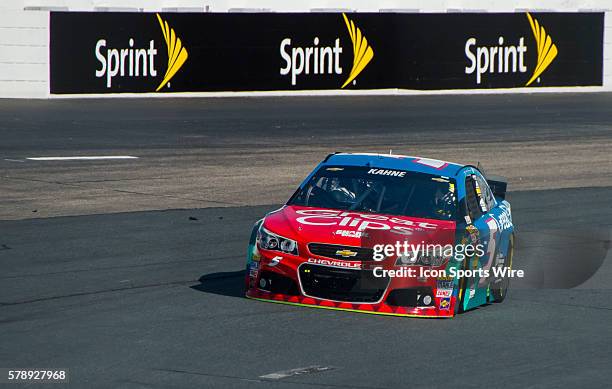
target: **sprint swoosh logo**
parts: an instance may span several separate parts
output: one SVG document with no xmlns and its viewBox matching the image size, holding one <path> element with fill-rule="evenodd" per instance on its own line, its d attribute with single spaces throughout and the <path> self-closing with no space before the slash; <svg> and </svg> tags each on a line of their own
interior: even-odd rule
<svg viewBox="0 0 612 389">
<path fill-rule="evenodd" d="M 173 28 L 170 27 L 167 22 L 162 19 L 159 14 L 156 14 L 167 47 L 168 59 L 167 68 L 163 79 L 155 91 L 158 91 L 169 82 L 185 63 L 188 57 L 188 53 L 185 47 L 183 47 L 181 40 L 176 34 Z"/>
<path fill-rule="evenodd" d="M 558 54 L 558 50 L 551 37 L 543 26 L 529 13 L 525 13 L 535 40 L 535 48 L 525 45 L 525 37 L 521 37 L 517 40 L 508 39 L 500 34 L 492 46 L 489 37 L 486 41 L 490 44 L 482 45 L 476 37 L 469 37 L 465 44 L 465 55 L 468 60 L 468 64 L 465 68 L 465 74 L 474 74 L 477 85 L 494 77 L 499 74 L 516 73 L 531 73 L 530 79 L 523 86 L 531 86 L 549 68 Z M 534 50 L 537 54 L 537 59 L 532 71 L 527 68 L 525 53 L 529 50 Z"/>
<path fill-rule="evenodd" d="M 526 84 L 525 86 L 528 86 L 544 72 L 557 56 L 558 52 L 556 45 L 552 41 L 551 37 L 546 32 L 543 26 L 539 25 L 538 21 L 527 12 L 527 16 L 537 45 L 537 64 L 532 76 Z"/>
<path fill-rule="evenodd" d="M 367 40 L 358 27 L 356 27 L 353 21 L 348 19 L 344 13 L 342 14 L 352 42 L 353 54 L 353 61 L 352 68 L 348 77 L 341 88 L 345 87 L 357 77 L 366 67 L 373 58 L 374 56 L 374 52 Z"/>
<path fill-rule="evenodd" d="M 290 76 L 291 86 L 296 86 L 301 78 L 312 79 L 322 75 L 345 75 L 345 70 L 340 62 L 347 63 L 340 60 L 346 52 L 338 36 L 330 42 L 317 36 L 313 36 L 310 46 L 296 46 L 290 37 L 282 39 L 279 49 L 281 58 L 284 62 L 284 66 L 280 68 L 280 76 Z M 374 51 L 359 27 L 343 13 L 343 18 L 350 37 L 353 56 L 351 69 L 340 89 L 347 87 L 358 75 L 362 73 L 374 57 Z M 327 41 L 327 46 L 322 42 Z"/>
</svg>

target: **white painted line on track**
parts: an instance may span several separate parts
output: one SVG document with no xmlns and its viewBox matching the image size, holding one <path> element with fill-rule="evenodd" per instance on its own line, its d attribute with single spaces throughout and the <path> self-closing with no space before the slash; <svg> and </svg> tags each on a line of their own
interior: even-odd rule
<svg viewBox="0 0 612 389">
<path fill-rule="evenodd" d="M 260 376 L 258 377 L 264 379 L 277 380 L 293 376 L 296 376 L 306 374 L 316 373 L 335 369 L 333 367 L 327 366 L 314 365 L 314 366 L 293 369 L 281 371 Z"/>
<path fill-rule="evenodd" d="M 26 158 L 27 160 L 40 161 L 61 161 L 82 160 L 118 160 L 133 159 L 137 159 L 140 157 L 132 156 L 71 156 L 67 157 L 30 157 Z"/>
<path fill-rule="evenodd" d="M 4 161 L 15 162 L 17 162 L 22 163 L 26 161 L 22 160 L 14 159 L 4 158 Z"/>
</svg>

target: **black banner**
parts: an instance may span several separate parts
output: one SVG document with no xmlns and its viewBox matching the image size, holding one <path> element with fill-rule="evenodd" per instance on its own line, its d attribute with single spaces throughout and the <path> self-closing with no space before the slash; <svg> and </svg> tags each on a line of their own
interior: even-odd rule
<svg viewBox="0 0 612 389">
<path fill-rule="evenodd" d="M 604 13 L 413 14 L 333 13 L 258 13 L 254 14 L 204 13 L 85 13 L 51 12 L 50 54 L 51 94 L 78 93 L 245 91 L 345 89 L 383 89 L 394 88 L 423 90 L 579 86 L 602 86 Z"/>
</svg>

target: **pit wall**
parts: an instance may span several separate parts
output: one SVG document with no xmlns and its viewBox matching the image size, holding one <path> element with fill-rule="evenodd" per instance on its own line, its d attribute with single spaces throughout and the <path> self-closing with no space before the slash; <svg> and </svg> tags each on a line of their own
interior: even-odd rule
<svg viewBox="0 0 612 389">
<path fill-rule="evenodd" d="M 93 12 L 81 13 L 40 10 L 1 10 L 0 15 L 0 97 L 16 98 L 152 96 L 156 97 L 315 94 L 398 94 L 588 92 L 612 90 L 612 21 L 610 12 L 589 11 L 568 13 L 554 13 L 538 9 L 528 14 L 545 28 L 544 42 L 548 33 L 560 53 L 529 86 L 525 86 L 539 65 L 536 57 L 535 38 L 525 11 L 503 14 L 477 12 L 430 14 L 397 12 L 345 13 L 341 12 L 281 14 L 277 13 L 161 13 L 159 17 L 155 12 Z M 475 32 L 477 43 L 472 48 L 475 55 L 478 42 L 493 42 L 498 34 L 505 34 L 507 44 L 518 41 L 511 34 L 492 30 L 498 25 L 521 23 L 517 34 L 525 37 L 530 70 L 523 74 L 495 76 L 484 72 L 480 84 L 474 84 L 475 74 L 445 73 L 446 69 L 463 69 L 471 65 L 465 56 L 453 58 L 454 64 L 434 53 L 432 59 L 424 59 L 423 46 L 438 46 L 436 51 L 443 53 L 458 49 L 439 47 L 440 40 L 420 46 L 416 39 L 412 52 L 398 56 L 408 35 L 428 34 L 427 26 L 431 21 L 438 26 L 453 27 L 452 35 L 463 29 L 469 36 L 468 25 L 480 25 L 480 32 Z M 156 76 L 135 78 L 115 76 L 108 87 L 107 77 L 94 75 L 103 66 L 96 56 L 95 45 L 102 37 L 108 42 L 99 50 L 105 56 L 112 47 L 122 48 L 133 37 L 135 48 L 143 49 L 147 41 L 154 39 Z M 319 45 L 334 49 L 336 36 L 340 39 L 342 73 L 333 71 L 329 75 L 297 74 L 293 83 L 292 70 L 282 76 L 282 70 L 288 66 L 279 44 L 287 37 L 293 41 L 283 48 L 291 60 L 293 48 L 315 47 L 313 37 L 319 38 Z M 179 54 L 172 66 L 167 59 L 170 46 L 178 55 L 182 50 L 164 38 L 164 27 L 169 36 L 173 30 L 188 55 L 179 67 Z M 574 31 L 588 31 L 589 17 L 603 17 L 602 38 L 592 31 L 581 37 Z M 116 20 L 135 29 L 124 36 L 117 33 Z M 355 47 L 360 45 L 374 49 L 371 60 L 367 61 L 368 53 L 356 54 Z M 245 44 L 225 38 L 230 32 L 251 39 Z M 413 26 L 396 38 L 389 33 L 409 24 Z M 201 36 L 212 36 L 216 42 L 228 42 L 227 47 L 215 46 Z M 361 54 L 360 62 L 368 62 L 361 70 L 354 59 Z M 452 19 L 431 19 L 418 28 L 420 21 L 431 17 Z M 567 41 L 562 35 L 577 36 L 576 41 Z M 271 31 L 281 29 L 286 31 L 276 37 Z M 472 22 L 462 23 L 463 18 L 471 18 Z M 599 49 L 600 57 L 590 55 Z M 416 18 L 407 23 L 401 18 Z M 241 18 L 238 24 L 231 20 L 236 17 Z M 127 61 L 124 74 L 129 73 Z"/>
<path fill-rule="evenodd" d="M 49 96 L 49 12 L 0 11 L 0 97 L 44 98 Z"/>
</svg>

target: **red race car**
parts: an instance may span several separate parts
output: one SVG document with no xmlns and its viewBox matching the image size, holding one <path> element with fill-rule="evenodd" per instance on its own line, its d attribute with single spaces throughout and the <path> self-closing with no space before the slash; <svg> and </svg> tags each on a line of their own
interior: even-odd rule
<svg viewBox="0 0 612 389">
<path fill-rule="evenodd" d="M 504 301 L 510 277 L 503 269 L 510 270 L 513 247 L 513 230 L 509 203 L 504 200 L 506 185 L 503 181 L 487 181 L 477 168 L 430 159 L 393 155 L 331 154 L 308 176 L 285 205 L 256 223 L 253 229 L 248 250 L 245 282 L 247 298 L 297 305 L 391 315 L 427 317 L 452 317 L 455 313 L 487 303 Z"/>
</svg>

